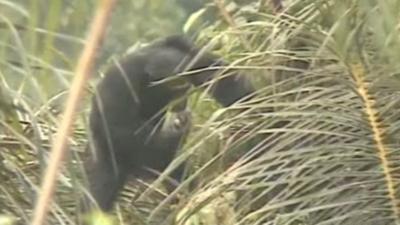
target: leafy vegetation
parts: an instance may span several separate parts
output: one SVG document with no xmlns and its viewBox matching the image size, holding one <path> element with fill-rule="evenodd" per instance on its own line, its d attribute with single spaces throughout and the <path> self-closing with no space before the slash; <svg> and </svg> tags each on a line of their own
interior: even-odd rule
<svg viewBox="0 0 400 225">
<path fill-rule="evenodd" d="M 255 96 L 249 101 L 221 109 L 204 91 L 194 90 L 190 96 L 190 107 L 194 114 L 194 124 L 181 155 L 170 167 L 176 166 L 179 161 L 190 161 L 187 171 L 188 180 L 179 186 L 179 201 L 172 203 L 161 187 L 156 188 L 145 181 L 135 181 L 123 193 L 113 219 L 96 215 L 96 224 L 108 223 L 119 224 L 219 224 L 223 225 L 244 224 L 306 225 L 317 224 L 383 224 L 400 224 L 399 188 L 398 177 L 400 141 L 398 134 L 400 130 L 400 50 L 399 21 L 400 3 L 396 0 L 283 0 L 283 9 L 278 11 L 267 1 L 211 1 L 194 10 L 189 19 L 181 1 L 165 0 L 139 1 L 119 0 L 117 4 L 103 49 L 99 53 L 98 72 L 112 56 L 124 54 L 129 46 L 182 30 L 195 37 L 199 46 L 211 46 L 214 52 L 230 62 L 229 68 L 235 68 L 250 77 L 258 90 Z M 29 224 L 41 176 L 45 168 L 49 147 L 59 123 L 60 115 L 80 50 L 97 1 L 27 0 L 0 0 L 0 155 L 0 224 Z M 82 162 L 86 141 L 86 113 L 89 105 L 83 103 L 80 116 L 70 141 L 70 153 L 60 178 L 48 224 L 79 224 L 77 204 L 83 191 Z M 88 98 L 93 84 L 88 85 Z"/>
</svg>

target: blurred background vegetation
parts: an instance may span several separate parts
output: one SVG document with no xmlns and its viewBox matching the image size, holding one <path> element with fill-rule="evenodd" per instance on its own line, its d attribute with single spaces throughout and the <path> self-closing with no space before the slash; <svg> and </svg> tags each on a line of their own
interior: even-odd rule
<svg viewBox="0 0 400 225">
<path fill-rule="evenodd" d="M 187 182 L 182 184 L 178 204 L 165 202 L 167 195 L 160 191 L 150 196 L 139 196 L 149 185 L 144 183 L 127 187 L 116 210 L 114 224 L 146 224 L 225 225 L 242 224 L 307 225 L 316 224 L 383 225 L 400 224 L 399 158 L 400 104 L 400 0 L 284 0 L 280 1 L 258 0 L 119 0 L 114 11 L 104 44 L 99 51 L 95 73 L 88 87 L 88 97 L 102 70 L 109 60 L 133 50 L 139 45 L 170 34 L 185 33 L 194 39 L 199 46 L 212 43 L 214 52 L 231 63 L 229 67 L 235 68 L 250 77 L 258 89 L 257 96 L 247 103 L 222 109 L 202 91 L 196 91 L 190 97 L 194 120 L 193 128 L 186 142 L 181 160 L 190 161 L 187 177 L 197 180 L 192 188 Z M 29 224 L 36 193 L 46 162 L 51 141 L 59 123 L 60 114 L 91 19 L 97 6 L 98 0 L 0 0 L 0 224 Z M 81 163 L 86 142 L 87 112 L 89 105 L 85 99 L 70 146 L 69 156 L 60 179 L 48 224 L 79 224 L 77 205 L 82 190 Z"/>
</svg>

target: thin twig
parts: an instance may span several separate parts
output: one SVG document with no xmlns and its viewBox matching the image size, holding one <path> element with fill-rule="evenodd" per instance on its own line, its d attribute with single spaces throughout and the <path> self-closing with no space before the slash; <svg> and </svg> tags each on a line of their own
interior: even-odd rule
<svg viewBox="0 0 400 225">
<path fill-rule="evenodd" d="M 283 9 L 282 0 L 271 0 L 272 5 L 275 13 L 278 13 L 282 11 Z"/>
<path fill-rule="evenodd" d="M 238 35 L 243 45 L 246 49 L 246 50 L 250 50 L 251 48 L 251 47 L 246 40 L 242 35 L 237 27 L 237 26 L 233 18 L 226 9 L 224 5 L 224 1 L 222 0 L 214 0 L 214 2 L 218 8 L 221 15 L 224 21 L 225 20 L 227 22 L 232 29 L 238 32 Z"/>
<path fill-rule="evenodd" d="M 68 138 L 71 132 L 79 102 L 83 96 L 84 90 L 84 86 L 91 73 L 91 69 L 94 63 L 94 57 L 99 46 L 104 36 L 107 23 L 111 14 L 112 9 L 115 4 L 116 0 L 103 0 L 99 5 L 96 15 L 92 23 L 91 29 L 76 69 L 75 76 L 70 91 L 66 106 L 61 123 L 59 127 L 57 135 L 52 147 L 48 167 L 45 172 L 44 179 L 41 188 L 39 198 L 34 210 L 32 225 L 43 225 L 50 206 L 55 187 L 56 181 L 63 159 L 65 155 Z"/>
</svg>

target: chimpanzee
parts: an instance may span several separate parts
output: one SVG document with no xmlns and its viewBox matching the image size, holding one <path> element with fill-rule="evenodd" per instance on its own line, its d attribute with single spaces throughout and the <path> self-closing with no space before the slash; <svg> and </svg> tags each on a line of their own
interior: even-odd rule
<svg viewBox="0 0 400 225">
<path fill-rule="evenodd" d="M 129 174 L 138 177 L 143 177 L 150 171 L 163 171 L 173 159 L 179 147 L 182 137 L 187 132 L 190 125 L 190 113 L 186 109 L 186 100 L 184 99 L 171 109 L 177 114 L 177 119 L 172 123 L 166 123 L 164 119 L 167 107 L 169 103 L 184 96 L 191 84 L 198 86 L 203 85 L 214 78 L 224 63 L 215 56 L 197 49 L 184 36 L 176 35 L 156 41 L 149 45 L 139 49 L 118 61 L 113 63 L 106 72 L 104 77 L 95 90 L 89 121 L 90 126 L 91 156 L 90 160 L 86 163 L 90 194 L 102 211 L 110 211 Z M 239 73 L 216 80 L 210 89 L 213 97 L 224 106 L 228 106 L 253 92 L 253 88 Z M 182 175 L 182 169 L 178 168 L 171 176 L 178 181 Z M 186 76 L 172 76 L 187 71 L 193 73 Z"/>
</svg>

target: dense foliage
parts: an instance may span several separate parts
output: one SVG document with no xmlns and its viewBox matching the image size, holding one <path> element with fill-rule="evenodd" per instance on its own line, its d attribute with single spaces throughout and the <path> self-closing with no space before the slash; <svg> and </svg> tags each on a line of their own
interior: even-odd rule
<svg viewBox="0 0 400 225">
<path fill-rule="evenodd" d="M 400 37 L 399 33 L 400 3 L 396 0 L 283 0 L 282 11 L 274 9 L 272 2 L 263 0 L 194 2 L 167 0 L 120 0 L 117 4 L 103 49 L 99 53 L 97 71 L 101 71 L 108 60 L 125 53 L 129 47 L 172 33 L 185 32 L 196 39 L 199 46 L 206 46 L 230 62 L 229 68 L 235 68 L 251 78 L 258 91 L 251 101 L 222 109 L 204 91 L 192 90 L 190 97 L 190 107 L 194 114 L 194 123 L 182 153 L 171 166 L 182 160 L 190 161 L 187 171 L 188 181 L 180 185 L 179 202 L 170 203 L 162 188 L 156 190 L 144 181 L 137 181 L 125 190 L 117 210 L 115 224 L 157 224 L 168 221 L 172 224 L 305 224 L 387 225 L 400 223 L 400 193 L 398 179 L 400 140 L 398 136 L 400 129 Z M 60 115 L 75 65 L 97 1 L 59 0 L 2 0 L 0 4 L 0 171 L 0 224 L 12 224 L 10 220 L 15 219 L 17 224 L 29 224 L 37 188 L 46 163 L 49 146 L 59 123 Z M 81 162 L 86 141 L 86 114 L 89 104 L 84 104 L 70 144 L 70 153 L 61 176 L 50 218 L 52 224 L 77 224 L 77 204 L 82 188 Z M 87 89 L 90 97 L 91 83 Z"/>
</svg>

